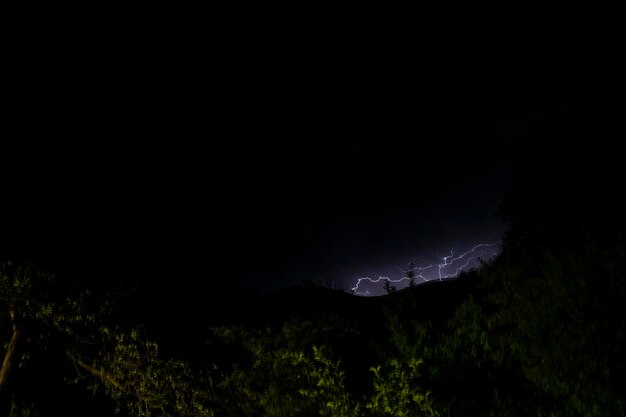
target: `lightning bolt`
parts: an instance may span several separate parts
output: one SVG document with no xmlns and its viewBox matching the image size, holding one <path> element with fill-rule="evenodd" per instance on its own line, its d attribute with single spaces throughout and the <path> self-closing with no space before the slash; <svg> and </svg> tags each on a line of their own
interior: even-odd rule
<svg viewBox="0 0 626 417">
<path fill-rule="evenodd" d="M 354 294 L 358 295 L 367 296 L 372 295 L 368 289 L 364 291 L 360 289 L 362 283 L 368 283 L 375 284 L 386 281 L 390 283 L 400 283 L 406 281 L 411 282 L 410 274 L 415 279 L 420 279 L 422 283 L 434 280 L 442 280 L 456 277 L 463 271 L 479 263 L 481 264 L 494 258 L 500 251 L 500 242 L 493 243 L 481 243 L 474 246 L 468 251 L 455 255 L 456 248 L 454 246 L 448 255 L 440 257 L 440 262 L 418 267 L 412 261 L 409 265 L 409 268 L 403 269 L 405 276 L 397 279 L 392 279 L 386 276 L 380 276 L 374 279 L 369 277 L 364 277 L 358 278 L 356 283 L 351 289 Z"/>
</svg>

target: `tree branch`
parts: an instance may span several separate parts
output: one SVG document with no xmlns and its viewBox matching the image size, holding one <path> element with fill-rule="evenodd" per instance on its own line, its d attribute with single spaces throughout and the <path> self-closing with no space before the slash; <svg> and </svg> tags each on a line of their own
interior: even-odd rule
<svg viewBox="0 0 626 417">
<path fill-rule="evenodd" d="M 88 363 L 84 362 L 82 359 L 78 358 L 72 354 L 68 349 L 66 353 L 71 360 L 76 364 L 93 375 L 109 383 L 116 388 L 124 392 L 128 392 L 127 391 L 124 386 L 115 379 L 108 374 L 102 371 Z"/>
<path fill-rule="evenodd" d="M 129 396 L 134 397 L 148 406 L 153 408 L 159 405 L 153 403 L 158 402 L 158 398 L 154 396 L 141 394 L 140 392 L 137 392 L 136 387 L 130 386 L 129 388 L 129 384 L 123 384 L 109 374 L 99 369 L 77 357 L 68 350 L 66 350 L 66 353 L 71 360 L 79 367 L 87 371 L 94 376 L 108 383 L 121 392 Z"/>
</svg>

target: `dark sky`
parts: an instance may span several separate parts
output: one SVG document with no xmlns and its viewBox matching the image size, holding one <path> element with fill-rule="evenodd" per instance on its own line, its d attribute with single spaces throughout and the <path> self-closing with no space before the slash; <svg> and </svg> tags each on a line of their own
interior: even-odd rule
<svg viewBox="0 0 626 417">
<path fill-rule="evenodd" d="M 387 274 L 413 257 L 431 259 L 446 253 L 452 245 L 463 248 L 478 242 L 498 240 L 505 227 L 495 216 L 511 179 L 513 153 L 524 144 L 527 127 L 573 109 L 594 83 L 624 82 L 611 54 L 592 41 L 563 34 L 556 39 L 524 36 L 503 40 L 493 34 L 454 33 L 447 38 L 427 36 L 408 27 L 363 30 L 341 27 L 316 27 L 213 29 L 196 25 L 174 36 L 164 28 L 118 33 L 114 28 L 85 26 L 15 34 L 9 127 L 2 145 L 2 250 L 9 256 L 33 256 L 77 275 L 145 283 L 164 281 L 199 291 L 216 283 L 237 283 L 266 290 L 311 279 L 350 287 L 358 276 Z"/>
</svg>

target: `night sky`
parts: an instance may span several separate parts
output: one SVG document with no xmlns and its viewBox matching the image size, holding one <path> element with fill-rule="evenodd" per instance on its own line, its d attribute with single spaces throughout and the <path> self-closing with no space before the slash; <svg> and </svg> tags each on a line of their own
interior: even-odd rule
<svg viewBox="0 0 626 417">
<path fill-rule="evenodd" d="M 396 274 L 411 258 L 432 262 L 454 246 L 464 249 L 483 241 L 498 241 L 506 227 L 497 215 L 513 177 L 515 156 L 524 148 L 530 127 L 575 110 L 588 96 L 624 83 L 623 67 L 602 40 L 565 34 L 549 39 L 524 35 L 504 40 L 492 33 L 453 33 L 448 38 L 400 27 L 364 30 L 337 26 L 230 29 L 193 26 L 174 36 L 165 29 L 118 32 L 114 27 L 85 26 L 19 33 L 14 35 L 10 103 L 0 157 L 2 161 L 1 255 L 36 258 L 80 279 L 161 285 L 200 294 L 218 284 L 270 290 L 308 280 L 349 288 L 358 277 Z"/>
</svg>

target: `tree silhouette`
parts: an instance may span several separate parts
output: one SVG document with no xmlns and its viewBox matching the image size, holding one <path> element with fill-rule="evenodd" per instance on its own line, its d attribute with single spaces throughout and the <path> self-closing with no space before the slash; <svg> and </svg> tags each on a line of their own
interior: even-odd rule
<svg viewBox="0 0 626 417">
<path fill-rule="evenodd" d="M 384 290 L 389 294 L 396 291 L 396 287 L 392 285 L 391 286 L 391 281 L 387 278 L 384 283 L 383 286 Z"/>
<path fill-rule="evenodd" d="M 405 277 L 409 279 L 409 285 L 410 287 L 414 287 L 416 285 L 415 280 L 416 275 L 415 270 L 415 266 L 414 262 L 411 261 L 408 265 L 406 270 L 405 273 Z"/>
</svg>

